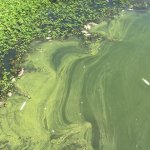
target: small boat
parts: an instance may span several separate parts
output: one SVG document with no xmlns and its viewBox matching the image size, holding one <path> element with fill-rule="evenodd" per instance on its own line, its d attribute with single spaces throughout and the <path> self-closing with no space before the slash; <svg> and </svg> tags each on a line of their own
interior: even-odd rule
<svg viewBox="0 0 150 150">
<path fill-rule="evenodd" d="M 148 81 L 144 78 L 142 78 L 142 80 L 146 85 L 150 86 L 150 82 Z"/>
</svg>

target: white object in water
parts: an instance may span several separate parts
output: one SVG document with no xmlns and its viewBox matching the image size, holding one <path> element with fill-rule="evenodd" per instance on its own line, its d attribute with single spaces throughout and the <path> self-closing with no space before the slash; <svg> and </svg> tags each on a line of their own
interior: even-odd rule
<svg viewBox="0 0 150 150">
<path fill-rule="evenodd" d="M 94 26 L 99 25 L 93 22 L 90 22 L 89 24 L 90 26 Z"/>
<path fill-rule="evenodd" d="M 20 111 L 22 111 L 26 104 L 26 102 L 25 100 L 20 108 Z"/>
<path fill-rule="evenodd" d="M 149 86 L 150 86 L 150 82 L 143 78 L 142 77 L 142 81 Z"/>
<path fill-rule="evenodd" d="M 24 73 L 24 68 L 22 68 L 18 75 L 20 78 Z"/>
<path fill-rule="evenodd" d="M 17 80 L 14 78 L 13 77 L 11 81 L 14 82 Z"/>
<path fill-rule="evenodd" d="M 55 132 L 55 130 L 53 130 L 50 132 L 54 134 Z"/>
<path fill-rule="evenodd" d="M 132 11 L 133 11 L 133 8 L 130 8 L 127 10 Z"/>
<path fill-rule="evenodd" d="M 82 104 L 83 104 L 83 101 L 79 102 Z"/>
<path fill-rule="evenodd" d="M 89 33 L 85 30 L 80 31 L 84 34 L 88 34 Z"/>
<path fill-rule="evenodd" d="M 52 38 L 50 37 L 46 37 L 47 40 L 50 40 Z"/>
<path fill-rule="evenodd" d="M 86 25 L 84 25 L 84 27 L 86 30 L 90 30 L 91 28 L 92 27 L 88 24 Z"/>
<path fill-rule="evenodd" d="M 10 97 L 12 96 L 12 93 L 10 92 L 9 91 L 7 95 Z"/>
<path fill-rule="evenodd" d="M 87 37 L 91 36 L 91 34 L 89 33 L 85 34 L 83 34 Z"/>
</svg>

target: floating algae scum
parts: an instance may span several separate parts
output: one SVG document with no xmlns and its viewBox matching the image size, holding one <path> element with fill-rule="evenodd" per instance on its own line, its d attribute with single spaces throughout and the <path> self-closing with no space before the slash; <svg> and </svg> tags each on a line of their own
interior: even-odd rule
<svg viewBox="0 0 150 150">
<path fill-rule="evenodd" d="M 20 94 L 15 94 L 10 98 L 6 108 L 0 108 L 0 149 L 9 150 L 87 150 L 150 150 L 150 145 L 149 141 L 150 137 L 150 87 L 142 80 L 150 81 L 150 44 L 149 40 L 150 32 L 150 13 L 145 13 L 141 14 L 132 12 L 133 13 L 125 13 L 119 18 L 109 23 L 104 23 L 92 29 L 92 32 L 102 32 L 106 39 L 100 46 L 91 45 L 91 51 L 80 47 L 77 40 L 63 41 L 64 42 L 56 41 L 39 43 L 35 41 L 32 45 L 36 50 L 28 56 L 27 60 L 23 65 L 25 72 L 24 76 L 15 83 Z M 29 95 L 32 99 L 28 99 L 25 95 Z"/>
</svg>

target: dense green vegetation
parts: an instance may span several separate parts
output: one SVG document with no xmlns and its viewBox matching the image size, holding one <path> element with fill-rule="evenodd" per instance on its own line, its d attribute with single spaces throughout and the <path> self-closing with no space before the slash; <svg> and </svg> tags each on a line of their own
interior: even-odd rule
<svg viewBox="0 0 150 150">
<path fill-rule="evenodd" d="M 13 77 L 17 75 L 18 70 L 21 68 L 20 63 L 22 62 L 25 55 L 30 49 L 29 45 L 32 40 L 39 38 L 46 39 L 47 36 L 53 39 L 63 39 L 68 38 L 73 35 L 79 36 L 83 37 L 81 31 L 86 23 L 93 21 L 97 23 L 105 19 L 113 18 L 114 15 L 117 15 L 120 10 L 127 7 L 136 8 L 142 7 L 144 8 L 148 7 L 149 3 L 143 2 L 124 0 L 117 0 L 111 1 L 101 0 L 103 1 L 95 0 L 89 0 L 63 1 L 59 0 L 55 1 L 43 0 L 28 0 L 24 1 L 18 0 L 6 0 L 1 2 L 0 9 L 0 62 L 0 95 L 2 99 L 4 94 L 5 96 L 13 85 L 12 85 L 10 81 Z"/>
</svg>

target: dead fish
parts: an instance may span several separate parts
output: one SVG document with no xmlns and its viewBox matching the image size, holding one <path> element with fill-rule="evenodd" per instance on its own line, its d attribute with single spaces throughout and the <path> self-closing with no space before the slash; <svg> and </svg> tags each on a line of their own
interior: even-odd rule
<svg viewBox="0 0 150 150">
<path fill-rule="evenodd" d="M 142 81 L 147 85 L 150 86 L 150 82 L 143 78 L 142 77 Z"/>
</svg>

